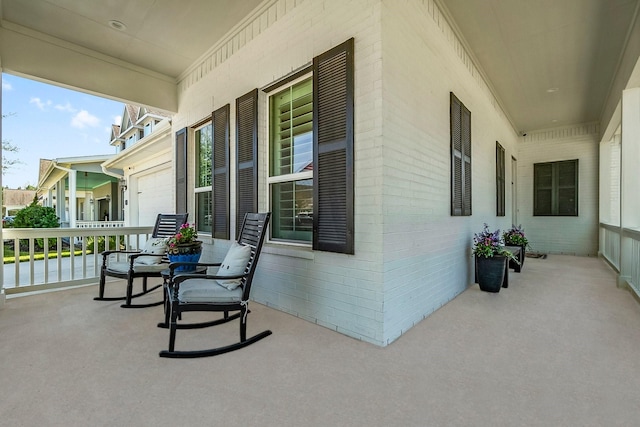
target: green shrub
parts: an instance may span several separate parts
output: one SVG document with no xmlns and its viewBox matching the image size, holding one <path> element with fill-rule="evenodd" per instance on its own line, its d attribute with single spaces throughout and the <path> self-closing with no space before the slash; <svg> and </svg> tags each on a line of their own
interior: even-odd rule
<svg viewBox="0 0 640 427">
<path fill-rule="evenodd" d="M 98 247 L 97 251 L 95 251 L 95 241 L 94 237 L 89 236 L 91 237 L 87 237 L 87 251 L 95 252 L 102 252 L 105 251 L 105 240 L 104 236 L 98 236 Z M 120 236 L 119 243 L 119 247 L 116 247 L 116 236 L 109 236 L 109 250 L 122 250 L 125 248 L 124 243 L 124 236 Z"/>
</svg>

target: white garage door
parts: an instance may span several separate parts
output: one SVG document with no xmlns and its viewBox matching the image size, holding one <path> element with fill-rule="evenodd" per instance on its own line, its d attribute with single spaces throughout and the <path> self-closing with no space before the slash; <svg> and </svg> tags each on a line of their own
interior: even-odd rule
<svg viewBox="0 0 640 427">
<path fill-rule="evenodd" d="M 138 224 L 142 226 L 155 224 L 158 213 L 170 213 L 174 211 L 172 195 L 172 175 L 170 167 L 156 172 L 138 177 L 138 205 L 139 209 L 138 216 L 139 220 Z"/>
</svg>

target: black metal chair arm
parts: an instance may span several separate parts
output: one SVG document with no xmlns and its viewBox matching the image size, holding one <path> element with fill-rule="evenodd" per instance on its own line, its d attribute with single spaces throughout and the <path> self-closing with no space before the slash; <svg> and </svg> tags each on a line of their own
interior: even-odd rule
<svg viewBox="0 0 640 427">
<path fill-rule="evenodd" d="M 106 257 L 112 254 L 131 254 L 140 253 L 140 251 L 130 251 L 114 250 L 110 250 L 108 251 L 104 251 L 100 253 L 103 257 Z"/>
</svg>

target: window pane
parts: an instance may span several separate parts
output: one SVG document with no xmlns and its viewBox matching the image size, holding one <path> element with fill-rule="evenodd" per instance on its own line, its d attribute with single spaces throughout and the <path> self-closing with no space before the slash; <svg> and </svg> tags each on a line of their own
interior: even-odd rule
<svg viewBox="0 0 640 427">
<path fill-rule="evenodd" d="M 536 194 L 535 207 L 535 215 L 552 215 L 552 189 L 538 189 L 535 194 Z"/>
<path fill-rule="evenodd" d="M 197 173 L 196 180 L 196 188 L 210 186 L 211 184 L 211 160 L 212 156 L 211 152 L 212 146 L 212 126 L 210 124 L 196 131 L 195 135 L 196 153 L 196 169 Z"/>
<path fill-rule="evenodd" d="M 576 199 L 575 188 L 561 188 L 558 192 L 558 215 L 563 215 L 570 216 L 577 215 L 576 205 L 577 207 Z"/>
<path fill-rule="evenodd" d="M 271 161 L 270 176 L 276 176 L 300 172 L 306 170 L 312 170 L 313 150 L 313 113 L 312 80 L 310 79 L 297 84 L 282 91 L 270 98 L 271 126 Z"/>
<path fill-rule="evenodd" d="M 576 170 L 576 161 L 571 161 L 569 162 L 564 162 L 558 163 L 559 186 L 575 186 Z"/>
<path fill-rule="evenodd" d="M 535 164 L 534 166 L 535 184 L 538 188 L 543 187 L 547 188 L 551 188 L 553 180 L 552 179 L 552 163 L 546 164 Z"/>
<path fill-rule="evenodd" d="M 312 240 L 313 207 L 313 180 L 308 179 L 291 182 L 271 184 L 273 220 L 272 221 L 272 238 L 276 239 L 291 240 L 309 242 Z"/>
<path fill-rule="evenodd" d="M 205 192 L 199 192 L 195 194 L 196 198 L 196 223 L 197 231 L 202 232 L 211 233 L 212 229 L 212 211 L 211 194 L 210 190 Z"/>
</svg>

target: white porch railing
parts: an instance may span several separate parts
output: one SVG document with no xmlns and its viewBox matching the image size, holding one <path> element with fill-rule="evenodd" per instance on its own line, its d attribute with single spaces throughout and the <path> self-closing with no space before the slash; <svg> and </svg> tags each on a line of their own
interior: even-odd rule
<svg viewBox="0 0 640 427">
<path fill-rule="evenodd" d="M 29 246 L 29 253 L 28 260 L 11 264 L 4 264 L 2 285 L 6 294 L 10 294 L 92 283 L 97 283 L 99 276 L 102 259 L 98 250 L 98 242 L 102 240 L 107 243 L 103 250 L 116 249 L 115 242 L 123 241 L 125 249 L 132 250 L 143 247 L 153 230 L 152 226 L 139 227 L 85 228 L 3 229 L 3 236 L 5 243 L 12 240 L 17 253 L 21 241 Z M 36 259 L 35 244 L 37 239 L 52 239 L 56 241 L 55 249 L 51 250 L 44 245 L 44 259 Z M 63 252 L 76 249 L 78 255 L 63 257 Z M 88 247 L 90 239 L 94 242 L 95 251 L 91 252 Z M 69 245 L 70 241 L 77 243 Z"/>
<path fill-rule="evenodd" d="M 600 223 L 600 254 L 619 272 L 619 283 L 626 283 L 640 297 L 640 229 L 622 228 Z"/>
<path fill-rule="evenodd" d="M 621 272 L 620 270 L 621 279 L 625 280 L 638 296 L 640 296 L 640 230 L 626 228 L 623 229 L 621 247 Z"/>
<path fill-rule="evenodd" d="M 124 221 L 77 221 L 75 225 L 79 228 L 113 228 L 118 227 L 120 228 L 125 226 Z"/>
<path fill-rule="evenodd" d="M 620 227 L 607 224 L 600 223 L 599 243 L 600 253 L 619 273 L 620 270 Z"/>
</svg>

